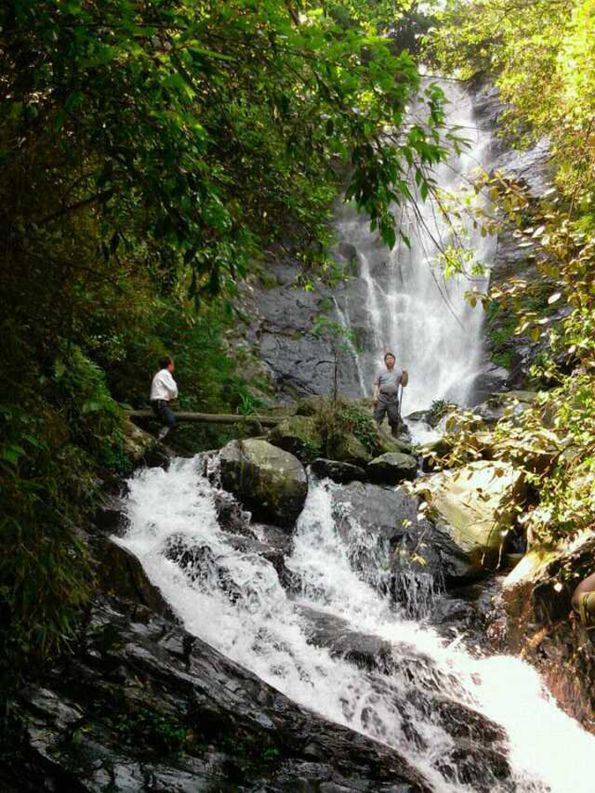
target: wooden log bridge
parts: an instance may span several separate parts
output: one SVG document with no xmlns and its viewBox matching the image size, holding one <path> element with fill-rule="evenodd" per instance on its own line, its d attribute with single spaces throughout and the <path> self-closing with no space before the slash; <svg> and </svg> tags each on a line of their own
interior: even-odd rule
<svg viewBox="0 0 595 793">
<path fill-rule="evenodd" d="M 248 422 L 252 422 L 257 423 L 264 427 L 274 427 L 286 417 L 263 416 L 255 414 L 215 414 L 195 412 L 174 411 L 175 413 L 176 421 L 182 422 L 183 421 L 219 424 L 230 424 Z M 155 418 L 154 413 L 150 410 L 130 410 L 126 412 L 127 417 L 131 419 L 144 419 Z"/>
</svg>

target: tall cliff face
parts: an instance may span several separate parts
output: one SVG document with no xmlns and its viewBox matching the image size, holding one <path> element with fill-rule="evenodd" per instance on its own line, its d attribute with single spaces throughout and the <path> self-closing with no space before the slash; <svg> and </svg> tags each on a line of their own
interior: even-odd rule
<svg viewBox="0 0 595 793">
<path fill-rule="evenodd" d="M 401 228 L 411 240 L 411 248 L 401 243 L 391 253 L 368 228 L 367 218 L 338 203 L 335 218 L 337 238 L 334 256 L 347 277 L 332 288 L 318 280 L 307 290 L 300 286 L 300 266 L 289 258 L 268 263 L 265 277 L 244 290 L 244 309 L 249 318 L 245 338 L 256 352 L 274 383 L 280 401 L 288 401 L 303 395 L 331 393 L 333 380 L 333 358 L 328 341 L 312 332 L 317 317 L 326 314 L 352 332 L 358 350 L 349 339 L 340 346 L 339 390 L 349 398 L 370 395 L 373 375 L 387 349 L 396 349 L 399 362 L 413 374 L 406 411 L 428 406 L 434 399 L 451 399 L 467 405 L 481 401 L 491 392 L 526 384 L 528 366 L 540 348 L 529 339 L 512 335 L 517 320 L 510 313 L 490 311 L 485 319 L 481 309 L 468 306 L 464 296 L 469 289 L 486 290 L 487 282 L 470 271 L 473 261 L 489 264 L 491 286 L 501 286 L 512 276 L 532 281 L 538 278 L 533 252 L 520 244 L 511 227 L 502 228 L 497 236 L 486 239 L 470 226 L 464 232 L 471 254 L 466 275 L 443 282 L 436 239 L 446 248 L 452 241 L 452 229 L 435 204 L 419 201 L 414 209 L 401 212 Z M 462 157 L 454 158 L 437 170 L 438 185 L 451 192 L 469 185 L 478 165 L 490 173 L 502 172 L 525 185 L 535 201 L 549 189 L 546 140 L 526 151 L 516 151 L 509 140 L 499 135 L 499 120 L 504 108 L 494 87 L 487 85 L 448 88 L 451 94 L 451 123 L 458 124 L 471 146 Z"/>
<path fill-rule="evenodd" d="M 490 131 L 492 139 L 488 170 L 491 175 L 500 174 L 515 181 L 525 189 L 530 200 L 536 202 L 552 188 L 552 174 L 549 165 L 548 141 L 544 138 L 530 148 L 522 150 L 515 147 L 513 142 L 502 132 L 501 117 L 506 108 L 499 99 L 498 89 L 488 83 L 477 83 L 469 87 L 478 121 Z M 488 315 L 485 330 L 486 354 L 489 361 L 507 370 L 507 385 L 512 388 L 518 388 L 526 385 L 531 364 L 543 348 L 543 344 L 534 342 L 527 336 L 515 336 L 514 331 L 517 321 L 516 314 L 509 310 L 491 310 Z M 490 269 L 490 288 L 501 288 L 514 278 L 521 279 L 533 285 L 541 278 L 537 270 L 535 251 L 516 235 L 512 224 L 505 224 L 499 229 L 495 250 Z M 530 298 L 533 308 L 545 310 L 548 287 L 544 282 L 541 298 L 537 288 L 537 295 Z M 558 318 L 563 318 L 565 311 L 561 310 Z"/>
<path fill-rule="evenodd" d="M 244 329 L 246 341 L 256 353 L 274 384 L 278 400 L 282 402 L 292 401 L 301 396 L 327 394 L 332 390 L 334 364 L 328 342 L 314 334 L 314 324 L 317 318 L 329 313 L 334 316 L 333 290 L 319 279 L 314 282 L 313 288 L 307 290 L 300 286 L 301 266 L 289 258 L 270 261 L 267 265 L 266 277 L 246 286 L 242 294 L 242 305 L 244 312 L 249 319 Z M 339 386 L 341 393 L 353 397 L 362 396 L 353 357 L 345 356 L 339 369 Z"/>
</svg>

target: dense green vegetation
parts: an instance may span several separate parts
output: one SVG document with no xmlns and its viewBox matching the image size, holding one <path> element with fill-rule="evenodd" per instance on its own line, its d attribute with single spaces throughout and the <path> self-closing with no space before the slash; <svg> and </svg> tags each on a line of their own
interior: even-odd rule
<svg viewBox="0 0 595 793">
<path fill-rule="evenodd" d="M 462 78 L 488 79 L 497 85 L 506 108 L 502 118 L 502 133 L 512 145 L 523 147 L 546 137 L 549 141 L 552 188 L 539 200 L 532 199 L 524 184 L 497 173 L 486 176 L 482 183 L 500 212 L 500 223 L 511 227 L 536 268 L 537 276 L 531 282 L 514 277 L 483 298 L 493 310 L 504 312 L 505 324 L 517 334 L 527 336 L 541 347 L 532 372 L 533 382 L 542 388 L 541 397 L 521 422 L 512 420 L 499 429 L 499 441 L 492 454 L 524 464 L 540 500 L 521 518 L 533 542 L 550 544 L 568 540 L 595 525 L 595 281 L 595 3 L 591 0 L 562 3 L 557 0 L 451 0 L 437 17 L 437 26 L 426 41 L 427 55 L 440 71 L 448 70 Z M 478 454 L 472 433 L 461 438 L 453 457 Z"/>
<path fill-rule="evenodd" d="M 20 651 L 38 659 L 58 650 L 73 636 L 76 620 L 93 586 L 82 533 L 105 481 L 128 470 L 120 403 L 143 404 L 156 359 L 165 352 L 175 354 L 185 407 L 249 412 L 267 387 L 248 371 L 250 360 L 230 352 L 226 332 L 236 321 L 238 282 L 255 268 L 266 273 L 267 258 L 281 251 L 301 261 L 305 270 L 326 267 L 331 204 L 340 188 L 366 213 L 389 245 L 397 236 L 390 206 L 409 199 L 412 181 L 430 190 L 429 168 L 443 157 L 449 134 L 443 129 L 442 91 L 427 85 L 419 124 L 402 127 L 407 101 L 421 86 L 416 64 L 397 36 L 410 43 L 416 13 L 395 15 L 392 3 L 225 0 L 12 0 L 0 8 L 0 235 L 3 261 L 0 269 L 2 473 L 2 556 L 0 560 L 0 608 L 4 670 L 12 674 Z"/>
</svg>

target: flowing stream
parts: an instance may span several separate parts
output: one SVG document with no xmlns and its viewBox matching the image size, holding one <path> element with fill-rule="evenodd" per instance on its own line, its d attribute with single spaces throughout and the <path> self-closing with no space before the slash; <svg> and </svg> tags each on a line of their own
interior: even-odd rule
<svg viewBox="0 0 595 793">
<path fill-rule="evenodd" d="M 307 502 L 285 552 L 272 558 L 261 551 L 270 541 L 270 529 L 252 523 L 244 539 L 221 528 L 217 515 L 218 488 L 203 474 L 205 458 L 175 460 L 167 471 L 155 467 L 133 475 L 127 500 L 128 530 L 121 542 L 139 557 L 151 581 L 159 588 L 187 629 L 301 705 L 399 751 L 424 777 L 436 793 L 590 793 L 595 740 L 556 706 L 533 669 L 514 657 L 488 656 L 458 638 L 447 640 L 432 625 L 433 603 L 440 597 L 428 576 L 413 573 L 400 579 L 400 606 L 386 585 L 390 550 L 373 531 L 364 529 L 341 498 L 341 486 L 311 478 Z M 437 262 L 438 248 L 450 245 L 454 233 L 433 201 L 402 214 L 401 227 L 411 238 L 411 250 L 400 244 L 391 255 L 368 230 L 366 220 L 346 208 L 336 221 L 343 254 L 356 260 L 358 276 L 336 291 L 336 314 L 346 326 L 360 331 L 365 352 L 350 351 L 357 369 L 356 388 L 367 393 L 382 354 L 390 348 L 410 373 L 406 412 L 445 398 L 467 403 L 482 360 L 482 313 L 463 299 L 467 289 L 486 286 L 487 276 L 472 276 L 470 270 L 445 282 Z M 461 89 L 449 86 L 450 118 L 473 143 L 470 149 L 439 167 L 436 181 L 446 191 L 468 182 L 475 166 L 488 164 L 490 137 L 475 124 L 471 100 Z M 464 231 L 475 261 L 490 262 L 495 241 L 482 237 L 470 222 Z"/>
<path fill-rule="evenodd" d="M 479 303 L 473 308 L 465 298 L 465 293 L 474 289 L 485 291 L 489 276 L 489 267 L 496 249 L 496 238 L 481 235 L 480 225 L 475 228 L 471 214 L 463 212 L 460 220 L 447 221 L 440 208 L 461 209 L 462 203 L 455 205 L 451 197 L 464 192 L 476 208 L 481 199 L 474 196 L 471 184 L 478 169 L 489 168 L 491 134 L 482 128 L 475 117 L 472 99 L 461 86 L 444 82 L 443 87 L 449 101 L 447 115 L 449 126 L 460 128 L 458 133 L 469 144 L 460 155 L 454 154 L 436 168 L 434 176 L 441 195 L 399 210 L 399 227 L 410 240 L 410 248 L 402 241 L 390 252 L 369 229 L 368 219 L 349 207 L 338 208 L 336 226 L 339 254 L 354 259 L 358 274 L 337 291 L 338 317 L 348 327 L 356 331 L 361 343 L 361 352 L 352 355 L 362 396 L 370 394 L 372 381 L 386 351 L 395 351 L 398 363 L 410 372 L 410 384 L 406 392 L 405 412 L 426 408 L 435 400 L 445 399 L 467 405 L 483 358 L 482 337 L 483 311 Z M 439 253 L 452 250 L 455 245 L 464 247 L 470 252 L 461 273 L 445 279 Z M 474 274 L 473 265 L 479 263 L 485 266 L 484 274 Z M 411 111 L 411 122 L 416 121 L 414 107 Z"/>
<path fill-rule="evenodd" d="M 349 509 L 338 516 L 335 498 L 342 486 L 311 479 L 308 498 L 284 561 L 284 575 L 264 556 L 238 544 L 235 536 L 219 527 L 216 505 L 218 490 L 203 474 L 204 459 L 175 459 L 167 472 L 159 468 L 142 470 L 132 477 L 127 501 L 128 531 L 120 542 L 137 555 L 152 582 L 159 588 L 187 629 L 302 705 L 400 751 L 438 793 L 513 793 L 589 793 L 595 740 L 559 709 L 543 689 L 538 673 L 518 659 L 503 656 L 486 657 L 440 637 L 427 620 L 409 620 L 381 586 L 387 563 L 387 550 L 372 533 L 363 530 Z M 342 638 L 374 648 L 366 664 L 357 663 L 344 648 L 338 654 L 313 625 L 321 621 L 338 626 Z M 260 539 L 266 540 L 266 527 L 250 525 Z"/>
</svg>

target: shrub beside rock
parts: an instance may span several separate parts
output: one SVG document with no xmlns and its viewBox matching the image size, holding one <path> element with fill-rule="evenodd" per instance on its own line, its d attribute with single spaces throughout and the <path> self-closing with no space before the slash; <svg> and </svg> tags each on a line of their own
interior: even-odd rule
<svg viewBox="0 0 595 793">
<path fill-rule="evenodd" d="M 258 519 L 269 520 L 283 527 L 289 527 L 294 524 L 302 509 L 308 492 L 307 476 L 304 468 L 298 459 L 288 452 L 260 439 L 233 440 L 221 450 L 219 455 L 222 485 L 227 490 L 233 493 Z"/>
</svg>

